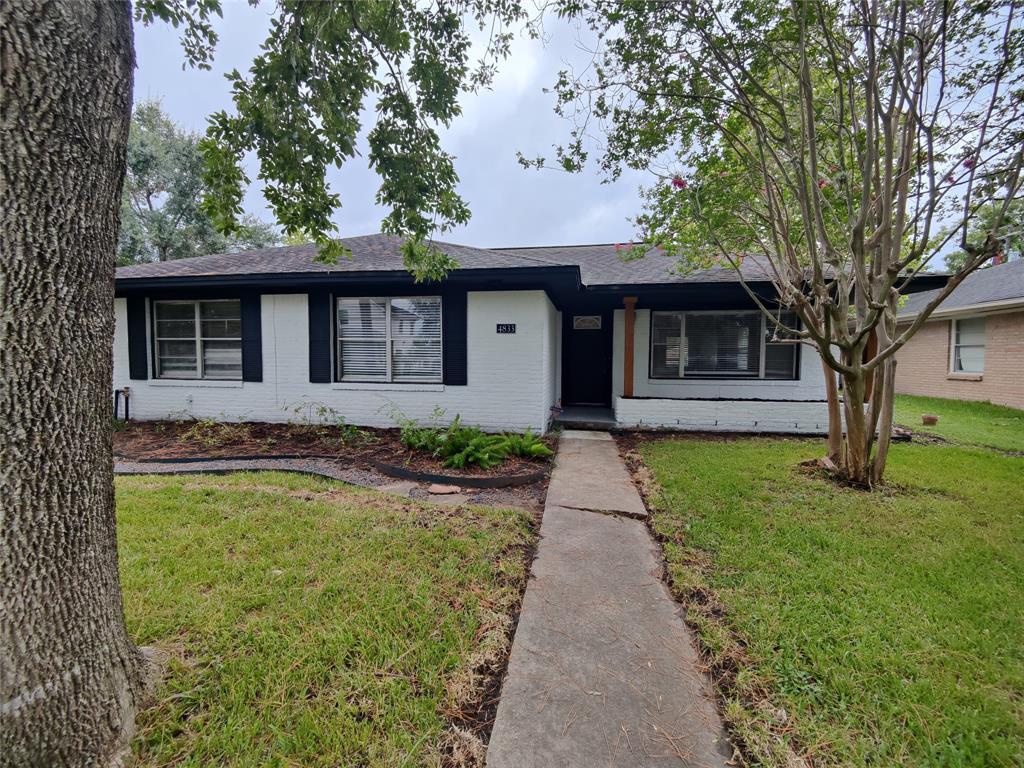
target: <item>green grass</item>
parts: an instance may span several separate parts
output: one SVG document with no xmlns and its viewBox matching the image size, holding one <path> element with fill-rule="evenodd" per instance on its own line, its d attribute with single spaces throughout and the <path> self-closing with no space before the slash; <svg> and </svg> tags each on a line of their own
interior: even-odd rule
<svg viewBox="0 0 1024 768">
<path fill-rule="evenodd" d="M 910 427 L 915 431 L 931 433 L 954 442 L 990 447 L 1008 451 L 1024 452 L 1024 411 L 985 402 L 974 402 L 897 394 L 895 402 L 895 419 L 897 423 Z M 921 422 L 921 414 L 934 414 L 940 417 L 937 426 L 924 426 Z"/>
<path fill-rule="evenodd" d="M 946 445 L 895 445 L 890 456 L 889 490 L 871 494 L 841 487 L 798 468 L 799 461 L 821 455 L 821 441 L 760 439 L 713 442 L 681 439 L 648 444 L 641 451 L 663 491 L 652 524 L 665 539 L 665 552 L 675 589 L 688 603 L 688 615 L 718 668 L 740 668 L 734 679 L 724 678 L 727 718 L 757 765 L 784 765 L 788 748 L 814 756 L 814 766 L 1019 766 L 1024 764 L 1024 459 L 977 448 Z"/>
<path fill-rule="evenodd" d="M 134 750 L 138 764 L 149 766 L 413 766 L 435 764 L 448 713 L 482 695 L 479 671 L 504 657 L 511 621 L 525 577 L 525 551 L 534 537 L 526 513 L 478 508 L 452 510 L 300 476 L 269 474 L 117 479 L 118 526 L 122 580 L 129 631 L 138 644 L 156 646 L 171 654 L 167 675 L 156 691 L 157 705 L 141 714 Z"/>
</svg>

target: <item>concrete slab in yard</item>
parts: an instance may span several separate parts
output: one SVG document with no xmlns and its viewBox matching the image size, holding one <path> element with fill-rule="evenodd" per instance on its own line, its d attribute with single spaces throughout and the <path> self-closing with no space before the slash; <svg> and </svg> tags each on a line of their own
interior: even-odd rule
<svg viewBox="0 0 1024 768">
<path fill-rule="evenodd" d="M 599 514 L 585 509 L 632 512 L 643 506 L 611 439 L 584 439 L 562 436 L 544 514 L 539 547 L 524 601 L 487 756 L 487 768 L 661 768 L 670 766 L 723 767 L 732 753 L 689 632 L 661 578 L 661 554 L 643 522 L 615 514 Z M 552 494 L 565 501 L 566 507 L 555 503 Z"/>
<path fill-rule="evenodd" d="M 418 483 L 406 480 L 398 480 L 378 487 L 377 490 L 384 492 L 405 496 L 409 496 L 410 492 L 418 487 Z"/>
<path fill-rule="evenodd" d="M 427 501 L 434 504 L 452 506 L 456 506 L 469 503 L 469 496 L 462 494 L 455 494 L 435 495 L 433 494 L 427 497 Z"/>
<path fill-rule="evenodd" d="M 551 477 L 546 500 L 547 505 L 623 514 L 644 519 L 648 514 L 619 454 L 617 444 L 607 432 L 579 432 L 568 430 L 560 437 L 556 461 L 556 468 Z M 583 438 L 579 434 L 591 436 Z"/>
<path fill-rule="evenodd" d="M 643 522 L 578 510 L 547 507 L 541 528 L 542 541 L 515 636 L 513 651 L 488 752 L 487 768 L 589 768 L 596 767 L 647 768 L 657 766 L 724 766 L 731 752 L 694 648 L 674 603 L 661 580 L 658 554 Z"/>
</svg>

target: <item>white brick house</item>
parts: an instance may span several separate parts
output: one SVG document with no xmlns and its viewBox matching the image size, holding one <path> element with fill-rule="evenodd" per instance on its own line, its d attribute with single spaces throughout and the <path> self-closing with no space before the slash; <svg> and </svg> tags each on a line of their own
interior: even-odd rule
<svg viewBox="0 0 1024 768">
<path fill-rule="evenodd" d="M 732 269 L 714 269 L 682 277 L 671 273 L 672 260 L 655 254 L 624 264 L 614 246 L 490 249 L 437 244 L 461 265 L 441 283 L 415 283 L 402 267 L 398 239 L 378 234 L 344 241 L 355 258 L 335 265 L 319 264 L 313 246 L 296 246 L 126 267 L 117 272 L 114 387 L 128 391 L 132 419 L 211 418 L 220 420 L 283 421 L 343 416 L 349 424 L 391 426 L 396 414 L 425 420 L 438 410 L 488 429 L 547 429 L 554 414 L 583 414 L 623 425 L 709 430 L 818 433 L 826 429 L 822 365 L 812 347 L 776 343 Z M 768 302 L 772 291 L 755 264 L 746 265 L 744 277 Z"/>
</svg>

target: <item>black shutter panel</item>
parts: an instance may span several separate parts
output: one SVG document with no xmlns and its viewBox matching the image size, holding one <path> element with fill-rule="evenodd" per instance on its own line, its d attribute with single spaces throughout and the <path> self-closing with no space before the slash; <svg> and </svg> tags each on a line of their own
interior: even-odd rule
<svg viewBox="0 0 1024 768">
<path fill-rule="evenodd" d="M 148 380 L 146 316 L 146 302 L 144 297 L 130 296 L 126 299 L 127 309 L 127 327 L 128 343 L 129 377 L 134 380 Z"/>
<path fill-rule="evenodd" d="M 465 290 L 451 290 L 445 292 L 442 297 L 443 368 L 443 380 L 446 385 L 466 385 L 468 380 L 467 365 L 467 294 Z"/>
<path fill-rule="evenodd" d="M 242 295 L 240 304 L 241 308 L 242 358 L 242 381 L 259 382 L 263 380 L 262 369 L 261 295 L 254 291 Z"/>
<path fill-rule="evenodd" d="M 332 328 L 332 319 L 330 294 L 324 290 L 308 293 L 309 337 L 309 381 L 315 383 L 328 383 L 332 381 L 331 360 Z"/>
</svg>

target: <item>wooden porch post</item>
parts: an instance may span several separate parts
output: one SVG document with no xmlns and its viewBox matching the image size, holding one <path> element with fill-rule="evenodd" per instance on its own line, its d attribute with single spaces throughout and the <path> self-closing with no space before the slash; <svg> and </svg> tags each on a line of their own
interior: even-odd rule
<svg viewBox="0 0 1024 768">
<path fill-rule="evenodd" d="M 629 398 L 633 396 L 634 347 L 635 309 L 638 297 L 628 296 L 623 299 L 625 309 L 624 346 L 623 397 Z"/>
</svg>

